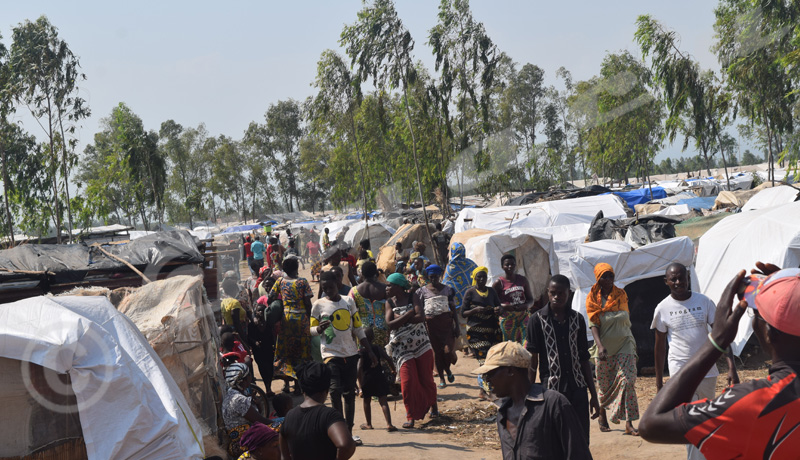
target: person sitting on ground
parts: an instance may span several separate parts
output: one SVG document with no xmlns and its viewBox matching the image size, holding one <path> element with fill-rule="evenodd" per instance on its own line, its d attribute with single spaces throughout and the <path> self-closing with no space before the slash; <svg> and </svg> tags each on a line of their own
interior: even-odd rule
<svg viewBox="0 0 800 460">
<path fill-rule="evenodd" d="M 311 362 L 298 368 L 298 375 L 304 398 L 303 404 L 288 411 L 280 435 L 281 452 L 284 460 L 347 460 L 355 453 L 356 445 L 345 420 L 340 412 L 325 405 L 331 385 L 331 369 L 323 363 Z"/>
<path fill-rule="evenodd" d="M 251 359 L 247 350 L 240 341 L 236 340 L 234 334 L 230 332 L 226 332 L 220 336 L 221 345 L 220 350 L 222 357 L 225 361 L 223 365 L 224 366 L 234 362 L 243 363 L 249 365 L 251 364 Z"/>
<path fill-rule="evenodd" d="M 228 447 L 228 453 L 236 459 L 244 452 L 239 445 L 240 437 L 249 429 L 252 423 L 258 422 L 268 425 L 272 422 L 262 415 L 252 403 L 252 399 L 249 395 L 249 388 L 253 381 L 253 377 L 248 365 L 241 363 L 233 363 L 226 368 L 224 374 L 228 389 L 221 406 L 223 422 L 230 438 L 230 443 Z"/>
<path fill-rule="evenodd" d="M 600 409 L 591 368 L 586 326 L 583 315 L 572 309 L 569 303 L 570 297 L 570 281 L 563 275 L 553 275 L 547 286 L 548 304 L 530 317 L 527 327 L 527 349 L 532 355 L 529 373 L 530 381 L 535 382 L 538 369 L 541 382 L 547 389 L 557 391 L 567 398 L 575 410 L 584 433 L 588 446 L 590 431 L 590 419 L 598 418 Z M 587 400 L 587 389 L 591 397 Z"/>
<path fill-rule="evenodd" d="M 238 460 L 250 459 L 255 460 L 281 460 L 281 455 L 279 443 L 279 434 L 266 425 L 259 423 L 254 423 L 241 437 L 239 443 L 242 449 L 247 450 L 239 458 Z"/>
<path fill-rule="evenodd" d="M 651 329 L 655 330 L 655 344 L 654 351 L 656 382 L 657 391 L 661 391 L 663 384 L 663 372 L 667 350 L 667 343 L 669 343 L 669 376 L 675 376 L 691 357 L 700 350 L 707 340 L 708 326 L 713 326 L 716 307 L 711 299 L 700 293 L 691 291 L 689 287 L 688 269 L 680 263 L 671 263 L 665 271 L 665 282 L 670 290 L 670 295 L 660 302 L 654 311 Z M 719 372 L 714 364 L 692 397 L 692 400 L 713 399 L 715 395 L 717 378 Z M 739 382 L 733 355 L 729 351 L 726 355 L 728 366 L 728 385 Z M 688 460 L 705 460 L 698 449 L 693 444 L 687 444 Z"/>
<path fill-rule="evenodd" d="M 531 356 L 520 343 L 507 341 L 495 345 L 489 350 L 484 365 L 472 371 L 473 374 L 483 375 L 500 399 L 496 420 L 503 455 L 503 459 L 521 459 L 576 460 L 593 459 L 574 409 L 566 398 L 557 391 L 545 389 L 541 384 L 533 383 L 529 380 L 528 370 L 531 360 Z"/>
<path fill-rule="evenodd" d="M 272 421 L 271 428 L 279 433 L 287 414 L 294 406 L 292 397 L 286 393 L 275 394 L 272 400 L 273 412 L 271 416 Z"/>
<path fill-rule="evenodd" d="M 800 268 L 779 270 L 777 266 L 758 262 L 754 274 L 761 275 L 748 287 L 743 269 L 730 281 L 716 306 L 714 323 L 705 343 L 692 356 L 677 374 L 669 379 L 653 400 L 640 421 L 641 436 L 649 442 L 679 444 L 690 442 L 709 460 L 735 458 L 796 459 L 800 448 L 800 433 L 798 429 L 798 402 L 800 398 L 800 310 Z M 753 328 L 760 343 L 771 355 L 772 361 L 768 377 L 730 386 L 714 400 L 690 401 L 709 371 L 737 336 L 740 320 L 749 305 L 753 310 Z M 744 299 L 733 305 L 736 292 L 755 292 L 751 305 Z"/>
<path fill-rule="evenodd" d="M 366 347 L 360 351 L 360 358 L 358 364 L 358 380 L 361 392 L 366 423 L 359 426 L 363 430 L 372 430 L 371 403 L 371 398 L 377 398 L 387 423 L 387 432 L 393 432 L 398 430 L 391 422 L 391 413 L 388 405 L 387 396 L 389 392 L 389 382 L 381 365 L 369 367 L 369 357 Z M 383 348 L 372 343 L 374 336 L 372 328 L 366 328 L 365 333 L 367 341 L 373 354 L 378 357 L 380 363 L 387 363 L 392 371 L 392 375 L 397 374 L 393 363 Z"/>
</svg>

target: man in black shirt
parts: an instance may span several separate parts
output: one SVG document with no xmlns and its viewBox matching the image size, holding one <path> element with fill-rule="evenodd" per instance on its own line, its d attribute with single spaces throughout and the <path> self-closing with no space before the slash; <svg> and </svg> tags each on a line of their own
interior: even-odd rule
<svg viewBox="0 0 800 460">
<path fill-rule="evenodd" d="M 304 396 L 304 401 L 301 405 L 290 410 L 287 414 L 280 433 L 280 447 L 283 460 L 347 460 L 355 453 L 356 445 L 341 413 L 325 405 L 331 381 L 331 370 L 324 364 L 313 361 L 298 368 L 298 377 Z"/>
<path fill-rule="evenodd" d="M 536 379 L 537 367 L 541 382 L 548 389 L 557 391 L 567 397 L 577 414 L 588 445 L 590 429 L 590 406 L 592 411 L 591 418 L 596 418 L 599 413 L 599 404 L 589 362 L 588 342 L 585 321 L 582 315 L 571 309 L 568 303 L 570 295 L 570 282 L 564 275 L 554 275 L 548 285 L 547 292 L 549 303 L 529 318 L 527 330 L 527 349 L 531 354 L 529 377 L 532 382 Z M 587 387 L 592 398 L 587 400 Z"/>
<path fill-rule="evenodd" d="M 530 382 L 527 371 L 531 357 L 522 345 L 516 342 L 510 341 L 494 345 L 488 352 L 484 365 L 471 372 L 475 374 L 482 374 L 500 400 L 497 418 L 497 423 L 501 444 L 503 460 L 524 460 L 541 458 L 551 460 L 583 460 L 592 458 L 580 426 L 577 415 L 567 399 L 558 392 L 544 389 L 542 385 Z"/>
</svg>

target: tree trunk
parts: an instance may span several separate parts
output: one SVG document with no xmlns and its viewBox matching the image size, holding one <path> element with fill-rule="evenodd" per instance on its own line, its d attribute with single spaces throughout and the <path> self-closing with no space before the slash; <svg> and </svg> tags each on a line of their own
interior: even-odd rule
<svg viewBox="0 0 800 460">
<path fill-rule="evenodd" d="M 9 200 L 8 195 L 10 187 L 10 181 L 8 177 L 7 164 L 6 151 L 1 138 L 0 141 L 0 158 L 2 161 L 2 168 L 4 191 L 4 208 L 6 216 L 10 242 L 10 247 L 14 247 L 15 245 L 13 221 L 10 211 Z"/>
<path fill-rule="evenodd" d="M 368 206 L 366 192 L 366 179 L 364 174 L 363 165 L 361 158 L 357 135 L 352 110 L 352 102 L 348 101 L 350 106 L 348 111 L 350 120 L 352 134 L 361 178 L 361 184 L 364 214 L 366 236 L 367 240 L 369 237 Z"/>
<path fill-rule="evenodd" d="M 403 90 L 405 102 L 406 114 L 406 118 L 412 142 L 412 150 L 415 168 L 418 190 L 424 217 L 426 231 L 429 238 L 429 242 L 433 247 L 433 242 L 428 219 L 422 186 L 417 154 L 415 135 L 413 130 L 407 92 L 407 84 L 404 80 L 403 85 Z M 440 263 L 437 251 L 433 248 L 434 259 L 438 265 Z"/>
<path fill-rule="evenodd" d="M 65 192 L 68 218 L 68 234 L 69 232 L 68 240 L 71 244 L 73 240 L 72 229 L 73 231 L 73 220 L 71 210 L 71 203 L 69 189 L 69 165 L 67 149 L 66 145 L 67 143 L 65 136 L 63 125 L 63 122 L 59 114 L 59 128 L 61 133 L 62 153 L 62 173 L 64 177 Z"/>
<path fill-rule="evenodd" d="M 51 107 L 51 103 L 48 97 L 48 133 L 51 159 L 53 166 L 52 180 L 53 182 L 53 198 L 55 210 L 56 240 L 57 244 L 61 244 L 61 213 L 58 190 L 58 182 L 57 178 L 58 174 L 58 156 L 55 152 L 55 149 L 53 133 L 53 124 Z"/>
<path fill-rule="evenodd" d="M 768 180 L 772 180 L 772 186 L 776 185 L 775 184 L 774 171 L 774 161 L 772 141 L 772 134 L 768 123 L 766 123 L 767 134 L 768 140 Z"/>
</svg>

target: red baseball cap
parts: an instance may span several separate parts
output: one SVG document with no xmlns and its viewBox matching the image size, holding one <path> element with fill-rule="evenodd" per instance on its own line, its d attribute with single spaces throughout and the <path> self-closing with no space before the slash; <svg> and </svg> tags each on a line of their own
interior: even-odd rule
<svg viewBox="0 0 800 460">
<path fill-rule="evenodd" d="M 755 297 L 755 304 L 760 314 L 767 323 L 784 333 L 800 337 L 800 267 L 781 270 L 772 274 L 761 282 L 757 289 Z"/>
</svg>

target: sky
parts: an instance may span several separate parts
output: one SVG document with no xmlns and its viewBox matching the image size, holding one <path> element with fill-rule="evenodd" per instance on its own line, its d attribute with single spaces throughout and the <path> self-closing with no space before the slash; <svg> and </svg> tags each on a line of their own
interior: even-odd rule
<svg viewBox="0 0 800 460">
<path fill-rule="evenodd" d="M 80 82 L 80 95 L 87 101 L 92 113 L 77 132 L 80 152 L 100 129 L 100 120 L 122 101 L 141 117 L 146 129 L 157 131 L 161 123 L 171 118 L 186 127 L 204 123 L 211 136 L 223 134 L 239 140 L 251 121 L 262 123 L 269 105 L 290 98 L 301 101 L 314 93 L 312 85 L 320 53 L 329 48 L 341 51 L 337 41 L 344 25 L 354 23 L 363 4 L 360 0 L 235 1 L 223 2 L 169 0 L 125 2 L 93 1 L 27 1 L 4 2 L 0 27 L 3 43 L 10 48 L 12 27 L 45 14 L 79 59 L 87 80 Z M 531 62 L 545 70 L 548 84 L 556 84 L 555 73 L 561 65 L 571 71 L 575 81 L 588 79 L 598 73 L 605 54 L 626 49 L 637 56 L 641 54 L 633 39 L 636 17 L 648 13 L 681 36 L 681 48 L 694 56 L 703 68 L 719 70 L 710 48 L 713 42 L 714 1 L 678 0 L 551 1 L 535 0 L 472 0 L 473 18 L 482 22 L 494 43 L 520 65 Z M 396 0 L 396 10 L 415 40 L 415 57 L 432 70 L 434 62 L 430 48 L 426 44 L 429 30 L 437 23 L 438 2 L 434 0 Z M 21 106 L 16 117 L 32 133 L 42 137 L 42 132 Z M 691 156 L 694 152 L 681 153 L 679 146 L 669 146 L 656 158 Z"/>
</svg>

